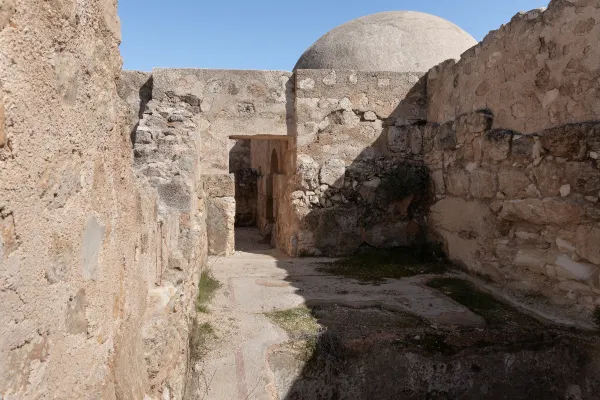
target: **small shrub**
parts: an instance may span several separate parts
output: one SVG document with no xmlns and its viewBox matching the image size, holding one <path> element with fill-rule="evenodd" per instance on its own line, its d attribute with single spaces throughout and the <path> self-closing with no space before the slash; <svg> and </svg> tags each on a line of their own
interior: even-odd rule
<svg viewBox="0 0 600 400">
<path fill-rule="evenodd" d="M 215 295 L 217 290 L 221 287 L 221 283 L 213 277 L 211 271 L 206 270 L 201 273 L 199 284 L 199 290 L 197 299 L 196 304 L 196 308 L 198 312 L 205 313 L 209 312 L 208 306 L 213 299 Z"/>
<path fill-rule="evenodd" d="M 206 354 L 208 350 L 208 344 L 209 340 L 215 337 L 215 332 L 213 326 L 209 323 L 205 323 L 199 324 L 197 320 L 194 319 L 192 325 L 189 339 L 190 349 L 190 355 L 193 360 L 199 360 L 203 358 Z"/>
<path fill-rule="evenodd" d="M 429 170 L 426 166 L 408 163 L 404 163 L 396 167 L 389 172 L 384 179 L 382 185 L 383 189 L 391 200 L 401 199 L 412 194 L 422 193 L 428 190 L 430 181 Z"/>
</svg>

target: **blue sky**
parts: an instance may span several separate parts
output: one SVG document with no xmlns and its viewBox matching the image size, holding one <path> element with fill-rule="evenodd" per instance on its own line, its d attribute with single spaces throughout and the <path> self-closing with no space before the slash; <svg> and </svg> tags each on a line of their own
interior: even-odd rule
<svg viewBox="0 0 600 400">
<path fill-rule="evenodd" d="M 401 10 L 419 11 L 437 15 L 453 22 L 480 40 L 491 30 L 496 29 L 518 12 L 546 6 L 549 0 L 360 0 L 215 0 L 119 0 L 119 14 L 121 18 L 123 37 L 121 48 L 125 68 L 149 71 L 154 67 L 185 67 L 239 69 L 291 70 L 302 53 L 323 34 L 335 27 L 358 17 L 384 11 Z"/>
</svg>

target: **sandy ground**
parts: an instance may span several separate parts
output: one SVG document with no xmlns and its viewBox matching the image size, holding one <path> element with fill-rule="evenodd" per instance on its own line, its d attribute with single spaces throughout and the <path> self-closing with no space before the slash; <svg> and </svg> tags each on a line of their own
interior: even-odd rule
<svg viewBox="0 0 600 400">
<path fill-rule="evenodd" d="M 303 305 L 313 306 L 334 304 L 357 308 L 370 307 L 379 307 L 390 310 L 406 311 L 429 320 L 431 324 L 443 324 L 478 326 L 485 325 L 483 319 L 456 302 L 423 284 L 424 280 L 431 277 L 418 276 L 399 280 L 393 280 L 381 285 L 366 285 L 348 278 L 325 275 L 316 269 L 323 263 L 332 259 L 304 259 L 290 258 L 266 245 L 255 229 L 240 229 L 237 233 L 237 253 L 231 257 L 210 259 L 209 264 L 214 276 L 223 284 L 210 307 L 210 313 L 201 315 L 200 322 L 209 322 L 215 328 L 215 337 L 210 339 L 206 356 L 194 366 L 195 376 L 200 385 L 193 398 L 214 400 L 277 399 L 277 390 L 274 385 L 274 375 L 267 362 L 267 352 L 272 346 L 289 341 L 288 334 L 263 314 L 267 312 L 289 309 Z"/>
</svg>

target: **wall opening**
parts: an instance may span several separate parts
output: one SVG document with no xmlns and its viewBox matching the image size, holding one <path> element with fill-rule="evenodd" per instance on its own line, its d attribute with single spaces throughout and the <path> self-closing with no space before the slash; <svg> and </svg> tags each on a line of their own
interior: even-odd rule
<svg viewBox="0 0 600 400">
<path fill-rule="evenodd" d="M 269 176 L 267 182 L 267 218 L 270 223 L 274 223 L 276 214 L 275 210 L 274 191 L 275 175 L 279 174 L 279 162 L 276 150 L 274 148 L 271 154 Z"/>
</svg>

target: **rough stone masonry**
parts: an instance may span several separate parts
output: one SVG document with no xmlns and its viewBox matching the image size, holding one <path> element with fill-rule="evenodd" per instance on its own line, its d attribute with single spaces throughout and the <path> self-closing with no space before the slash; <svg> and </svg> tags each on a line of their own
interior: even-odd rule
<svg viewBox="0 0 600 400">
<path fill-rule="evenodd" d="M 325 36 L 307 51 L 294 72 L 156 69 L 149 73 L 122 71 L 118 47 L 121 39 L 115 0 L 2 0 L 0 6 L 0 299 L 2 306 L 0 332 L 0 397 L 14 398 L 180 399 L 185 391 L 198 276 L 208 254 L 229 255 L 235 251 L 234 224 L 256 225 L 272 244 L 293 256 L 350 254 L 362 246 L 391 247 L 434 241 L 442 243 L 448 256 L 467 271 L 486 276 L 507 291 L 544 296 L 555 306 L 583 318 L 600 303 L 600 168 L 600 52 L 600 4 L 595 0 L 553 0 L 546 8 L 519 14 L 478 44 L 465 31 L 440 18 L 412 12 L 393 12 L 360 18 Z M 366 29 L 373 43 L 352 39 L 364 35 Z M 403 40 L 386 40 L 392 35 L 402 35 Z M 457 39 L 447 43 L 444 31 Z"/>
</svg>

